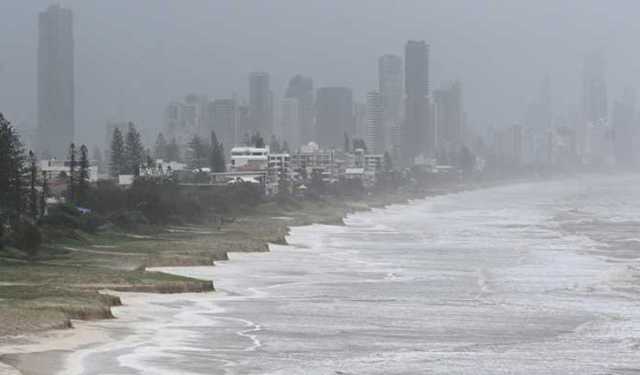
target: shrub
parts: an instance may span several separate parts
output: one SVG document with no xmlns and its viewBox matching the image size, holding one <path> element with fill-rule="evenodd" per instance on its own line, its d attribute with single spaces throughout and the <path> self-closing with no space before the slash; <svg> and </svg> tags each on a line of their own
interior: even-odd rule
<svg viewBox="0 0 640 375">
<path fill-rule="evenodd" d="M 36 225 L 29 222 L 22 222 L 17 225 L 14 235 L 17 248 L 26 252 L 31 258 L 35 258 L 42 243 L 42 234 L 40 230 Z"/>
</svg>

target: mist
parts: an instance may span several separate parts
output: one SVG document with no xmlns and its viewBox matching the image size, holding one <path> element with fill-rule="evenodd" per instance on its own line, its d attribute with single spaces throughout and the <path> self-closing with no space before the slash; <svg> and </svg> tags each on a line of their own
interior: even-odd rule
<svg viewBox="0 0 640 375">
<path fill-rule="evenodd" d="M 167 102 L 190 93 L 201 93 L 214 98 L 232 96 L 247 97 L 249 71 L 260 70 L 271 72 L 275 98 L 280 98 L 290 77 L 298 73 L 313 77 L 317 87 L 335 85 L 352 87 L 356 100 L 363 101 L 367 91 L 377 87 L 376 58 L 385 53 L 402 54 L 403 43 L 409 39 L 425 39 L 431 46 L 431 86 L 436 89 L 443 81 L 458 79 L 464 84 L 467 119 L 472 127 L 501 126 L 521 121 L 526 107 L 545 76 L 550 76 L 555 117 L 562 117 L 579 103 L 581 66 L 586 53 L 602 49 L 606 58 L 610 101 L 619 98 L 624 86 L 638 86 L 639 58 L 634 42 L 640 28 L 636 19 L 640 6 L 632 1 L 603 2 L 594 0 L 554 1 L 487 1 L 469 0 L 439 1 L 407 0 L 393 4 L 386 1 L 336 1 L 309 2 L 296 0 L 254 1 L 214 1 L 122 0 L 102 1 L 68 0 L 62 4 L 74 12 L 76 52 L 76 139 L 91 144 L 103 142 L 105 122 L 131 120 L 151 134 L 163 127 L 162 114 Z M 36 76 L 37 14 L 52 3 L 44 0 L 2 0 L 0 10 L 6 21 L 0 25 L 0 102 L 6 115 L 21 128 L 36 128 Z"/>
</svg>

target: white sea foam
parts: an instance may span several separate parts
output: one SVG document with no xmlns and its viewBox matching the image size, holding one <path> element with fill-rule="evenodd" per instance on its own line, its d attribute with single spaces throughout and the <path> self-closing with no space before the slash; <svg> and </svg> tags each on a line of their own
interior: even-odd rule
<svg viewBox="0 0 640 375">
<path fill-rule="evenodd" d="M 122 297 L 128 305 L 116 311 L 122 320 L 93 323 L 117 335 L 121 329 L 130 333 L 115 341 L 75 353 L 72 360 L 78 370 L 64 374 L 93 374 L 96 368 L 116 367 L 118 374 L 486 374 L 581 374 L 629 373 L 640 370 L 640 311 L 637 306 L 639 261 L 626 255 L 630 250 L 615 240 L 638 238 L 631 223 L 640 219 L 639 177 L 622 176 L 608 181 L 601 178 L 585 178 L 540 184 L 524 184 L 447 195 L 348 216 L 345 226 L 316 225 L 293 228 L 287 240 L 290 246 L 272 245 L 270 254 L 231 254 L 230 261 L 220 262 L 217 267 L 177 268 L 167 270 L 177 274 L 215 280 L 218 292 L 210 295 Z"/>
</svg>

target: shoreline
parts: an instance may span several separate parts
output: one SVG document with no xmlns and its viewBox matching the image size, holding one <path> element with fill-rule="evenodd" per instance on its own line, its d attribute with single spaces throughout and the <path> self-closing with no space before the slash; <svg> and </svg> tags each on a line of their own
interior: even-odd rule
<svg viewBox="0 0 640 375">
<path fill-rule="evenodd" d="M 75 350 L 96 345 L 105 345 L 114 339 L 98 328 L 91 324 L 91 320 L 77 320 L 69 329 L 28 333 L 20 336 L 0 338 L 0 375 L 39 375 L 50 374 L 53 367 L 57 373 L 66 367 L 55 367 L 61 363 L 60 359 L 69 360 Z M 308 220 L 287 216 L 287 212 L 282 212 L 283 216 L 275 218 L 286 231 L 283 236 L 275 235 L 276 241 L 271 240 L 264 243 L 264 249 L 243 252 L 261 252 L 268 251 L 269 243 L 286 244 L 286 235 L 290 228 L 315 224 L 334 225 L 344 225 L 344 220 L 348 215 L 398 204 L 409 204 L 413 201 L 438 196 L 525 182 L 531 179 L 517 179 L 504 181 L 476 182 L 469 184 L 462 184 L 434 189 L 420 189 L 420 191 L 404 192 L 400 194 L 387 194 L 368 197 L 361 201 L 346 201 L 341 210 L 334 210 L 332 214 Z M 123 306 L 114 306 L 116 310 L 124 309 L 126 315 L 115 314 L 120 321 L 135 318 L 135 314 L 127 317 L 126 312 L 127 308 L 135 308 L 132 297 L 136 296 L 144 300 L 158 295 L 152 290 L 133 291 L 131 295 L 127 290 L 111 291 L 103 291 L 120 299 L 126 295 Z M 189 267 L 208 266 L 204 264 L 162 264 L 155 267 L 185 266 Z M 186 290 L 176 294 L 184 296 L 192 291 Z M 225 251 L 225 254 L 239 252 L 233 250 Z M 38 361 L 33 361 L 33 355 L 38 355 Z M 198 290 L 201 292 L 210 293 L 215 291 Z M 93 322 L 104 322 L 104 320 L 94 320 Z M 1 366 L 6 362 L 6 370 Z"/>
</svg>

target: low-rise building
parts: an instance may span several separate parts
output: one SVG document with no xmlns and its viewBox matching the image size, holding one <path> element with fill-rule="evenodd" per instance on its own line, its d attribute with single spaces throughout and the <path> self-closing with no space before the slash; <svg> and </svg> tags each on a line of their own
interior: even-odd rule
<svg viewBox="0 0 640 375">
<path fill-rule="evenodd" d="M 48 160 L 40 160 L 38 166 L 41 173 L 46 174 L 47 179 L 51 181 L 57 179 L 62 176 L 69 176 L 71 169 L 71 162 L 67 160 L 61 160 L 52 159 Z M 91 162 L 88 171 L 88 176 L 89 182 L 94 182 L 98 181 L 98 166 L 93 162 Z M 79 162 L 76 161 L 75 170 L 78 171 L 80 167 Z"/>
<path fill-rule="evenodd" d="M 269 155 L 269 148 L 259 148 L 242 146 L 244 147 L 234 147 L 231 151 L 231 171 L 265 171 L 268 169 Z"/>
</svg>

